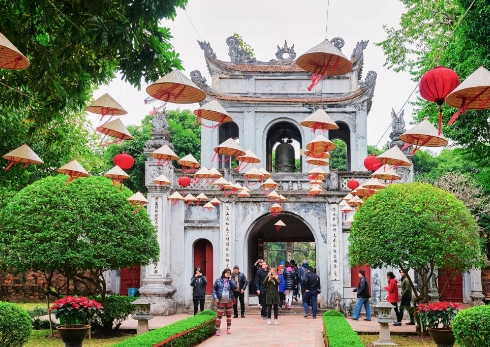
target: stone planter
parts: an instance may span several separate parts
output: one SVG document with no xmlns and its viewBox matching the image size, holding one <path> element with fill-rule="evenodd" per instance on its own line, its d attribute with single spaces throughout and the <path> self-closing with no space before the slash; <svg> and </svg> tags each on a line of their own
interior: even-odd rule
<svg viewBox="0 0 490 347">
<path fill-rule="evenodd" d="M 73 324 L 75 325 L 64 326 L 60 326 L 56 327 L 57 331 L 60 336 L 62 341 L 65 343 L 65 347 L 81 347 L 84 339 L 88 333 L 91 325 Z"/>
<path fill-rule="evenodd" d="M 437 345 L 437 347 L 453 347 L 455 340 L 452 329 L 432 328 L 428 328 L 429 333 L 434 341 Z"/>
</svg>

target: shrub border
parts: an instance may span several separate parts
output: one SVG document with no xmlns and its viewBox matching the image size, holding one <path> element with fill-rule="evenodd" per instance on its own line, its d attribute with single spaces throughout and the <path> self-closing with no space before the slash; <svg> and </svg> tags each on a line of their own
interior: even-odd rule
<svg viewBox="0 0 490 347">
<path fill-rule="evenodd" d="M 178 338 L 185 335 L 190 332 L 204 327 L 211 324 L 214 326 L 216 321 L 216 318 L 214 318 L 200 325 L 177 334 L 172 336 L 161 342 L 157 344 L 152 346 L 153 347 L 160 347 L 165 346 L 165 344 Z"/>
<path fill-rule="evenodd" d="M 365 347 L 359 336 L 352 328 L 345 318 L 343 314 L 337 311 L 328 311 L 323 314 L 323 335 L 324 339 L 325 347 L 335 347 L 346 346 L 345 342 L 349 342 L 349 347 Z M 350 339 L 350 342 L 345 340 Z M 328 322 L 328 328 L 326 327 Z"/>
</svg>

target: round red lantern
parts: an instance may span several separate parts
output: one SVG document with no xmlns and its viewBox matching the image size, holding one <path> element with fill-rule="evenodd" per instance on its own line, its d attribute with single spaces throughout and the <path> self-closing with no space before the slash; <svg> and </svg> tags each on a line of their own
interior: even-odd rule
<svg viewBox="0 0 490 347">
<path fill-rule="evenodd" d="M 183 176 L 178 179 L 178 184 L 182 187 L 186 187 L 190 185 L 190 178 L 186 176 Z"/>
<path fill-rule="evenodd" d="M 123 153 L 116 155 L 113 159 L 114 164 L 119 166 L 122 170 L 129 169 L 134 165 L 134 158 L 130 155 L 124 152 Z"/>
<path fill-rule="evenodd" d="M 428 101 L 436 103 L 439 107 L 438 133 L 440 136 L 442 123 L 442 105 L 445 99 L 460 83 L 459 77 L 453 70 L 442 66 L 439 66 L 426 72 L 422 77 L 419 83 L 419 88 L 421 96 Z"/>
<path fill-rule="evenodd" d="M 370 171 L 375 171 L 379 169 L 382 165 L 382 163 L 378 161 L 377 160 L 375 155 L 369 155 L 369 156 L 365 158 L 364 163 L 365 168 Z"/>
<path fill-rule="evenodd" d="M 353 190 L 359 187 L 360 185 L 360 184 L 357 180 L 353 179 L 352 179 L 347 182 L 347 187 L 352 190 Z"/>
</svg>

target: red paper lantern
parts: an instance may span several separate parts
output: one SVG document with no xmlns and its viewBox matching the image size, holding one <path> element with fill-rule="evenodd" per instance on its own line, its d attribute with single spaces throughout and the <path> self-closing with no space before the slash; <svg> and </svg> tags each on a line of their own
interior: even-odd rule
<svg viewBox="0 0 490 347">
<path fill-rule="evenodd" d="M 377 160 L 375 155 L 369 155 L 364 161 L 364 165 L 367 170 L 371 171 L 375 171 L 381 167 L 382 165 L 382 163 L 378 161 Z"/>
<path fill-rule="evenodd" d="M 134 165 L 134 158 L 130 155 L 126 153 L 123 152 L 123 153 L 116 155 L 113 159 L 114 164 L 119 166 L 120 168 L 124 170 L 129 169 Z"/>
<path fill-rule="evenodd" d="M 178 179 L 178 184 L 182 187 L 186 187 L 190 185 L 190 178 L 186 176 L 183 176 Z"/>
<path fill-rule="evenodd" d="M 352 179 L 347 182 L 347 187 L 352 190 L 353 190 L 359 187 L 360 185 L 360 184 L 357 180 L 353 179 Z"/>
<path fill-rule="evenodd" d="M 421 96 L 428 101 L 436 103 L 439 107 L 438 133 L 440 136 L 442 123 L 442 105 L 445 99 L 460 83 L 459 76 L 452 70 L 443 66 L 439 66 L 426 72 L 422 77 L 419 83 L 419 88 Z"/>
</svg>

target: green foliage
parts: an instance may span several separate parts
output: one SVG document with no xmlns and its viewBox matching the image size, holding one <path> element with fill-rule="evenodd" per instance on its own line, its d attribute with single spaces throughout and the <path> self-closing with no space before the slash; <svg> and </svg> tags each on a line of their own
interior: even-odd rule
<svg viewBox="0 0 490 347">
<path fill-rule="evenodd" d="M 236 33 L 234 33 L 233 36 L 238 39 L 239 43 L 239 45 L 243 50 L 249 54 L 251 58 L 255 57 L 254 50 L 250 45 L 246 43 L 240 35 Z"/>
<path fill-rule="evenodd" d="M 41 330 L 50 329 L 50 324 L 49 320 L 43 319 L 41 319 L 38 317 L 32 319 L 32 326 L 33 330 Z M 52 323 L 53 327 L 54 327 L 57 325 L 54 323 Z"/>
<path fill-rule="evenodd" d="M 124 187 L 120 190 L 108 179 L 104 177 L 79 178 L 66 185 L 68 177 L 63 174 L 37 181 L 20 191 L 6 207 L 0 211 L 0 259 L 15 272 L 32 271 L 41 271 L 48 282 L 46 287 L 51 289 L 50 276 L 56 271 L 70 279 L 95 286 L 95 292 L 105 296 L 105 281 L 102 273 L 108 270 L 147 264 L 151 261 L 159 258 L 159 248 L 155 231 L 148 214 L 144 208 L 134 215 L 133 208 L 126 199 L 133 193 Z M 86 271 L 90 272 L 91 276 L 86 276 Z"/>
<path fill-rule="evenodd" d="M 307 260 L 310 266 L 314 268 L 316 267 L 316 246 L 314 242 L 294 242 L 293 260 L 301 267 L 303 260 Z M 275 267 L 279 265 L 281 261 L 285 261 L 287 255 L 285 242 L 266 242 L 265 245 L 268 255 L 266 260 L 269 265 Z"/>
<path fill-rule="evenodd" d="M 95 318 L 95 322 L 92 323 L 92 326 L 94 326 L 98 329 L 105 330 L 112 330 L 113 326 L 116 331 L 120 326 L 125 319 L 131 314 L 135 312 L 135 305 L 131 303 L 136 300 L 135 298 L 126 296 L 111 295 L 106 297 L 101 312 L 99 312 Z M 99 295 L 96 299 L 97 301 L 101 301 L 102 299 Z"/>
<path fill-rule="evenodd" d="M 343 315 L 343 314 L 337 311 L 328 311 L 323 314 L 324 333 L 324 337 L 327 341 L 329 347 L 343 347 L 347 346 L 354 347 L 363 347 L 364 345 L 361 340 L 359 336 L 352 328 Z"/>
<path fill-rule="evenodd" d="M 28 341 L 32 330 L 31 323 L 31 318 L 27 312 L 13 304 L 6 302 L 0 302 L 0 347 L 20 347 Z"/>
<path fill-rule="evenodd" d="M 371 145 L 366 146 L 368 147 L 368 152 L 369 156 L 371 154 L 377 155 L 377 156 L 383 153 L 385 151 L 381 149 L 379 149 L 375 146 Z"/>
<path fill-rule="evenodd" d="M 33 318 L 45 315 L 49 314 L 48 313 L 48 309 L 45 307 L 36 307 L 32 309 L 27 311 L 30 316 L 31 317 Z"/>
<path fill-rule="evenodd" d="M 347 146 L 346 144 L 343 140 L 335 139 L 332 142 L 337 146 L 334 150 L 330 152 L 331 157 L 329 159 L 329 167 L 332 169 L 336 169 L 339 171 L 347 171 Z"/>
<path fill-rule="evenodd" d="M 216 312 L 208 310 L 206 310 L 196 315 L 182 320 L 181 320 L 164 327 L 156 329 L 144 334 L 129 339 L 115 345 L 113 347 L 151 347 L 164 341 L 168 342 L 160 346 L 184 347 L 197 345 L 211 336 L 215 333 L 215 326 Z M 185 332 L 187 333 L 171 340 L 172 336 L 173 336 Z"/>
<path fill-rule="evenodd" d="M 490 347 L 490 308 L 489 304 L 484 306 L 476 306 L 463 310 L 459 311 L 455 318 L 454 318 L 452 326 L 453 332 L 458 344 L 462 347 Z"/>
<path fill-rule="evenodd" d="M 411 284 L 418 300 L 428 301 L 428 279 L 433 275 L 435 268 L 444 268 L 462 271 L 467 271 L 474 266 L 479 267 L 484 266 L 481 246 L 476 223 L 469 210 L 452 194 L 425 183 L 393 184 L 368 199 L 363 206 L 355 215 L 349 238 L 348 258 L 351 266 L 367 264 L 375 268 L 390 266 L 406 270 L 413 269 L 421 275 L 420 292 Z"/>
<path fill-rule="evenodd" d="M 170 110 L 167 115 L 168 127 L 170 134 L 170 141 L 174 147 L 174 152 L 181 158 L 186 155 L 191 154 L 199 161 L 201 156 L 201 127 L 198 125 L 194 126 L 196 118 L 194 114 L 189 110 Z"/>
</svg>

